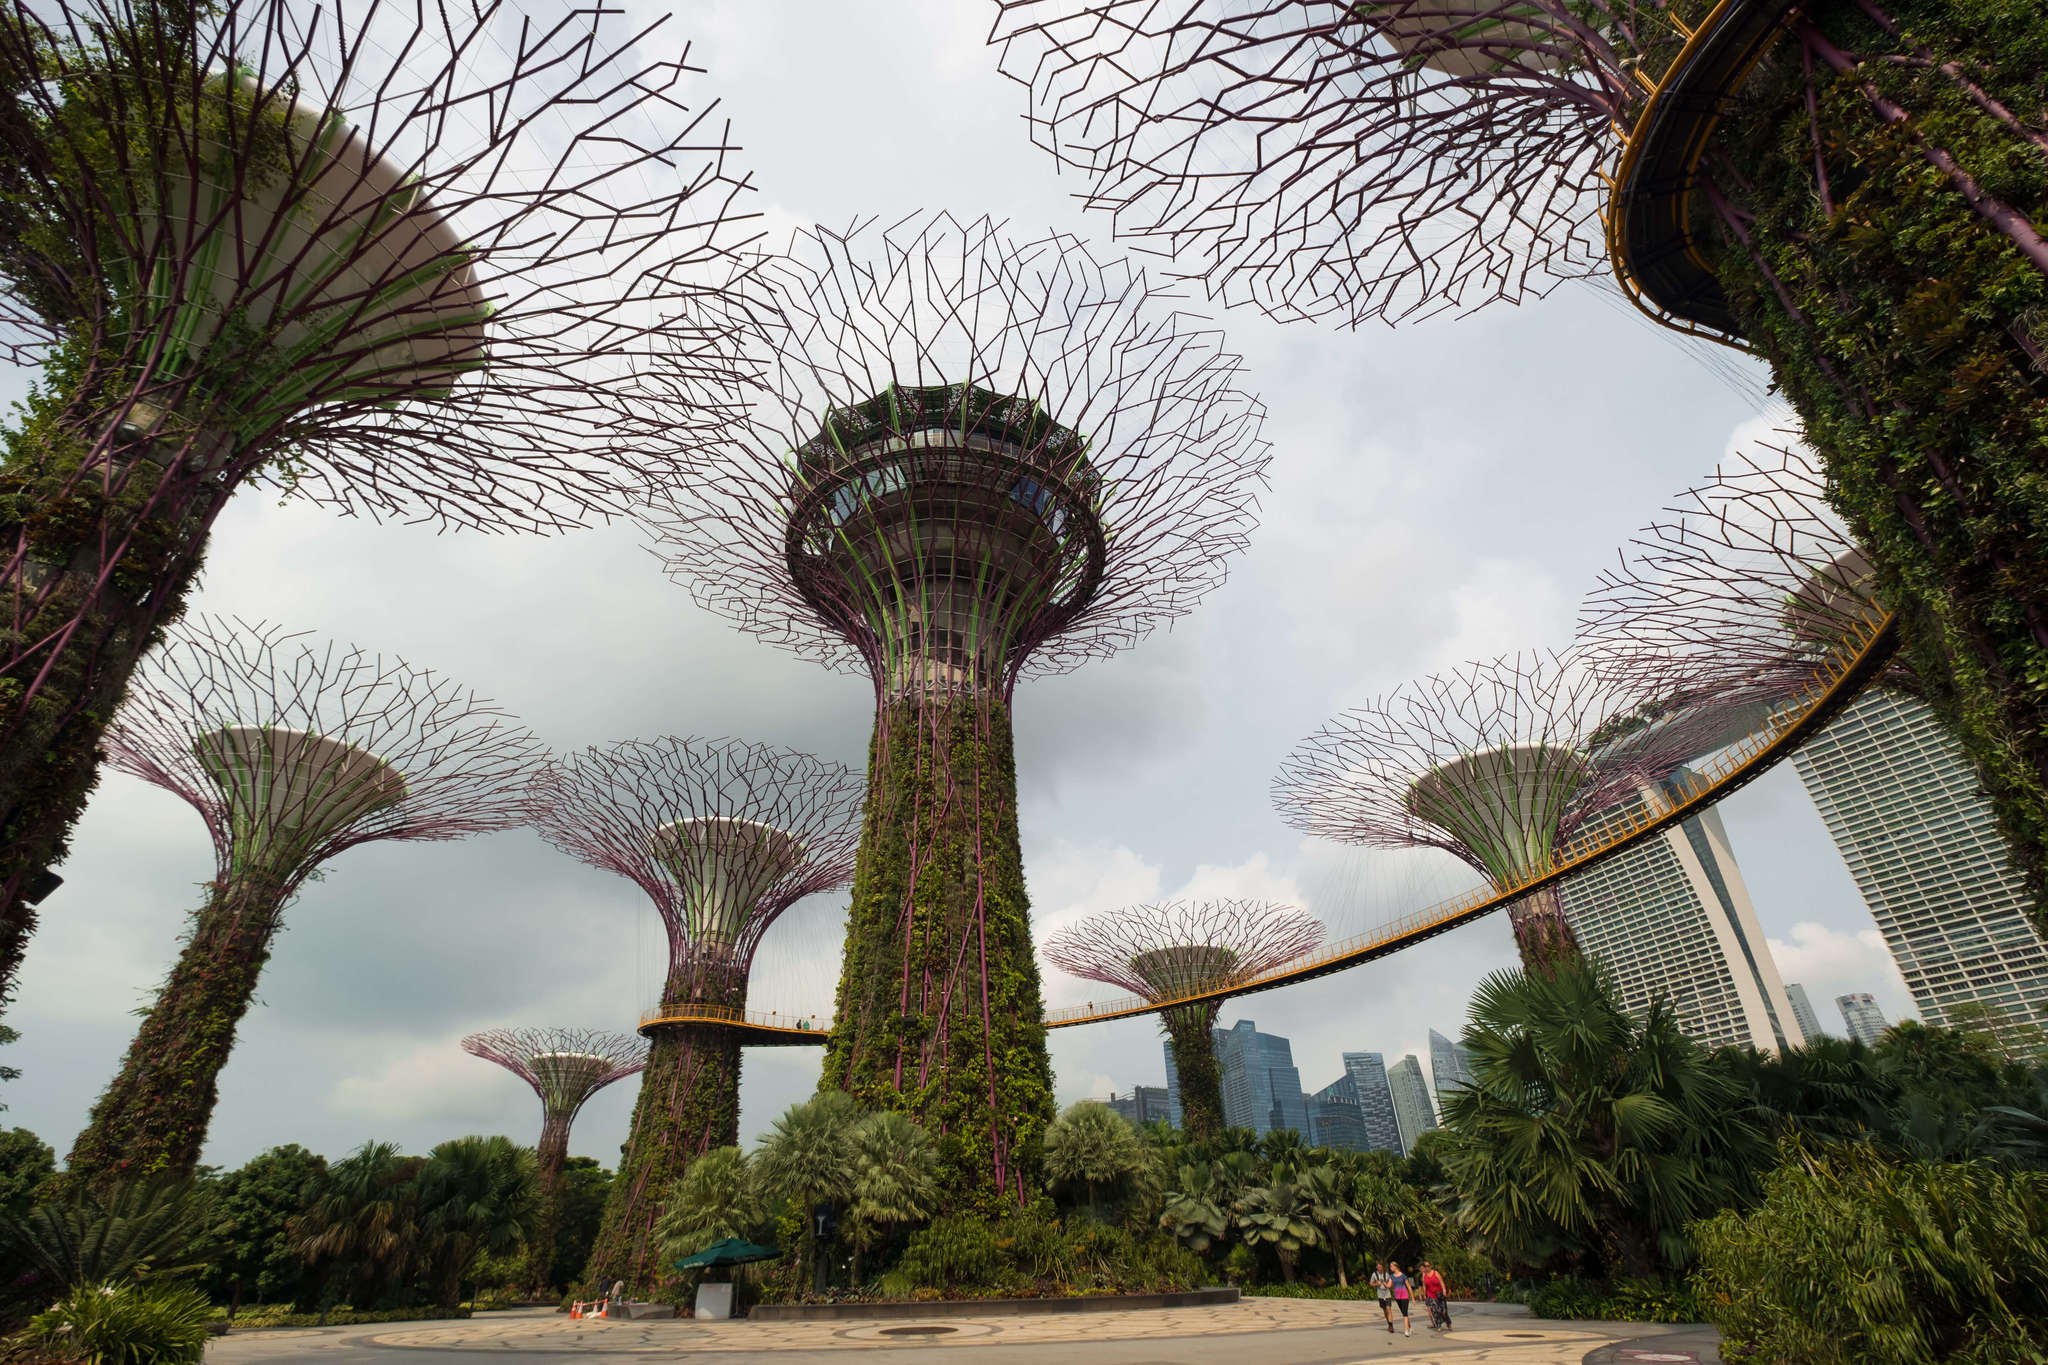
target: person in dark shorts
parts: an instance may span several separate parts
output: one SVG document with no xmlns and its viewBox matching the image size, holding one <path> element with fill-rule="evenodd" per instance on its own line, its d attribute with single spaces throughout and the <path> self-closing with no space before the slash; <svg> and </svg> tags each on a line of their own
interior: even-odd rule
<svg viewBox="0 0 2048 1365">
<path fill-rule="evenodd" d="M 1412 1291 L 1409 1277 L 1404 1273 L 1397 1262 L 1389 1262 L 1394 1302 L 1403 1317 L 1403 1336 L 1412 1336 L 1412 1325 L 1410 1319 L 1410 1303 Z"/>
<path fill-rule="evenodd" d="M 1422 1265 L 1422 1293 L 1429 1306 L 1432 1330 L 1450 1331 L 1451 1324 L 1448 1308 L 1447 1287 L 1439 1271 L 1427 1260 Z"/>
<path fill-rule="evenodd" d="M 1388 1272 L 1386 1262 L 1377 1262 L 1369 1282 L 1375 1291 L 1378 1304 L 1381 1307 L 1389 1334 L 1394 1333 L 1393 1322 L 1392 1277 Z"/>
</svg>

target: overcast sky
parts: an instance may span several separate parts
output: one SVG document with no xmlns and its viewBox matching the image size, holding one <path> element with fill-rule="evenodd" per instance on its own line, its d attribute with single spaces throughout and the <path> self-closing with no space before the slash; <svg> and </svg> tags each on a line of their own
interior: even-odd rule
<svg viewBox="0 0 2048 1365">
<path fill-rule="evenodd" d="M 1077 916 L 1167 895 L 1247 894 L 1305 904 L 1342 937 L 1471 885 L 1471 873 L 1436 854 L 1359 853 L 1302 840 L 1271 813 L 1266 786 L 1284 752 L 1335 712 L 1425 672 L 1500 653 L 1566 644 L 1578 601 L 1619 545 L 1760 422 L 1761 382 L 1744 389 L 1592 287 L 1565 287 L 1539 305 L 1355 334 L 1230 312 L 1220 318 L 1271 412 L 1272 482 L 1261 524 L 1226 585 L 1169 633 L 1072 675 L 1020 686 L 1015 707 L 1026 870 L 1040 934 Z M 518 1081 L 457 1049 L 463 1033 L 496 1024 L 631 1028 L 661 981 L 658 921 L 633 885 L 571 861 L 527 832 L 447 844 L 366 846 L 341 855 L 294 903 L 222 1086 L 206 1159 L 227 1166 L 288 1141 L 337 1157 L 373 1138 L 418 1150 L 469 1131 L 535 1136 L 538 1104 Z M 872 689 L 742 637 L 667 581 L 630 526 L 541 540 L 458 536 L 351 521 L 250 488 L 221 517 L 193 609 L 285 622 L 441 670 L 498 699 L 559 748 L 661 733 L 732 735 L 864 763 Z M 742 0 L 694 6 L 655 35 L 709 68 L 697 96 L 722 100 L 773 224 L 934 208 L 1009 218 L 1020 235 L 1060 226 L 1102 241 L 1107 226 L 1071 203 L 1079 184 L 1028 143 L 1021 90 L 1001 77 L 983 40 L 992 7 L 963 0 Z M 66 1152 L 170 960 L 212 858 L 199 818 L 170 794 L 109 773 L 84 819 L 21 976 L 7 1115 Z M 1912 1014 L 1903 984 L 1802 787 L 1786 765 L 1721 808 L 1784 979 L 1804 983 L 1832 1029 L 1836 993 L 1870 989 L 1893 1019 Z M 1225 1008 L 1291 1040 L 1305 1088 L 1328 1084 L 1345 1049 L 1421 1054 L 1430 1028 L 1455 1033 L 1474 983 L 1515 960 L 1507 921 L 1496 916 L 1365 968 Z M 844 903 L 817 898 L 772 929 L 755 973 L 755 1007 L 829 1010 Z M 1052 1047 L 1061 1102 L 1164 1080 L 1157 1026 L 1140 1020 L 1055 1032 Z M 816 1083 L 817 1049 L 754 1049 L 746 1059 L 741 1128 L 750 1139 Z M 634 1098 L 630 1081 L 594 1099 L 575 1128 L 572 1150 L 614 1162 Z M 1048 971 L 1048 1003 L 1080 1002 L 1103 990 Z"/>
</svg>

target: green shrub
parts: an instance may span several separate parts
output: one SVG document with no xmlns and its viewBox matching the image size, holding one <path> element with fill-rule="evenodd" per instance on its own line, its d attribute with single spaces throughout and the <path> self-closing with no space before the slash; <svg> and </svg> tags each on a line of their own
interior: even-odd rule
<svg viewBox="0 0 2048 1365">
<path fill-rule="evenodd" d="M 1079 1265 L 1072 1245 L 1059 1222 L 1042 1204 L 1010 1212 L 996 1228 L 997 1245 L 1021 1274 L 1035 1281 L 1067 1284 L 1075 1281 Z"/>
<path fill-rule="evenodd" d="M 1820 1365 L 1889 1365 L 1941 1361 L 1988 1365 L 2040 1360 L 2048 1351 L 2048 1173 L 2006 1170 L 1986 1163 L 1937 1163 L 1893 1160 L 1866 1145 L 1812 1146 L 1790 1138 L 1780 1145 L 1780 1164 L 1764 1179 L 1764 1200 L 1747 1215 L 1726 1212 L 1693 1227 L 1702 1263 L 1693 1278 L 1731 1362 L 1794 1360 Z"/>
<path fill-rule="evenodd" d="M 186 1286 L 129 1284 L 76 1286 L 50 1310 L 36 1315 L 29 1328 L 30 1340 L 54 1357 L 94 1365 L 199 1365 L 210 1331 L 211 1306 L 204 1295 Z"/>
<path fill-rule="evenodd" d="M 1705 1307 L 1696 1291 L 1686 1283 L 1642 1280 L 1593 1281 L 1566 1276 L 1537 1286 L 1520 1297 L 1537 1318 L 1682 1323 L 1704 1321 Z"/>
<path fill-rule="evenodd" d="M 1376 1291 L 1366 1284 L 1315 1286 L 1299 1283 L 1276 1283 L 1244 1286 L 1241 1292 L 1248 1297 L 1272 1297 L 1294 1299 L 1352 1301 L 1376 1300 Z"/>
<path fill-rule="evenodd" d="M 466 1307 L 448 1308 L 427 1307 L 380 1310 L 356 1310 L 344 1307 L 330 1310 L 325 1313 L 300 1313 L 291 1311 L 290 1304 L 272 1308 L 265 1306 L 261 1311 L 245 1308 L 234 1318 L 233 1327 L 238 1330 L 389 1323 L 396 1322 L 466 1319 L 472 1316 L 472 1309 Z"/>
<path fill-rule="evenodd" d="M 953 1215 L 941 1218 L 911 1236 L 892 1274 L 883 1278 L 887 1292 L 992 1288 L 1011 1278 L 1012 1264 L 998 1240 L 995 1227 L 983 1218 L 969 1215 Z"/>
</svg>

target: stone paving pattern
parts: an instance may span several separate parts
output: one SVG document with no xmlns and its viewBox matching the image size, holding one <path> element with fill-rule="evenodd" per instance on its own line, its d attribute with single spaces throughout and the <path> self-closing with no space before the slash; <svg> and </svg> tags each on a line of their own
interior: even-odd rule
<svg viewBox="0 0 2048 1365">
<path fill-rule="evenodd" d="M 1461 1305 L 1455 1310 L 1456 1331 L 1439 1337 L 1420 1319 L 1411 1336 L 1388 1335 L 1377 1308 L 1368 1303 L 1250 1298 L 1237 1304 L 1198 1308 L 1040 1316 L 1002 1315 L 924 1320 L 790 1322 L 574 1320 L 543 1310 L 496 1314 L 458 1322 L 233 1334 L 210 1349 L 208 1365 L 252 1365 L 304 1354 L 350 1353 L 368 1347 L 387 1350 L 503 1354 L 672 1356 L 690 1360 L 701 1354 L 960 1349 L 969 1358 L 977 1347 L 1070 1345 L 1066 1358 L 1078 1362 L 1114 1344 L 1261 1335 L 1267 1339 L 1241 1347 L 1244 1361 L 1441 1360 L 1487 1365 L 1577 1365 L 1598 1348 L 1607 1348 L 1606 1360 L 1690 1362 L 1715 1359 L 1674 1338 L 1668 1351 L 1650 1339 L 1676 1331 L 1643 1324 L 1567 1323 L 1531 1319 L 1518 1308 Z"/>
</svg>

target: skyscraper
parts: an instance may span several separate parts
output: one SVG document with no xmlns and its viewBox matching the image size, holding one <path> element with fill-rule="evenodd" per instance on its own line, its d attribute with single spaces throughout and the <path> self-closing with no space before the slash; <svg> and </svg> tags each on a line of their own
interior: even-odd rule
<svg viewBox="0 0 2048 1365">
<path fill-rule="evenodd" d="M 1134 1125 L 1140 1126 L 1155 1119 L 1171 1121 L 1168 1104 L 1168 1092 L 1165 1087 L 1135 1086 L 1131 1092 L 1120 1098 L 1113 1091 L 1107 1103 L 1108 1107 Z"/>
<path fill-rule="evenodd" d="M 1471 1069 L 1469 1055 L 1464 1047 L 1432 1029 L 1428 1035 L 1431 1058 L 1431 1078 L 1437 1106 L 1440 1112 L 1446 1095 L 1452 1091 L 1473 1084 L 1474 1078 Z"/>
<path fill-rule="evenodd" d="M 1710 809 L 1561 884 L 1566 915 L 1587 956 L 1601 959 L 1612 974 L 1627 1008 L 1641 1012 L 1660 996 L 1670 1003 L 1685 1034 L 1708 1046 L 1747 1045 L 1771 1051 L 1804 1042 L 1717 811 Z M 1630 810 L 1655 802 L 1662 808 L 1668 791 L 1645 786 Z"/>
<path fill-rule="evenodd" d="M 1947 1025 L 1954 1005 L 1977 1004 L 2017 1021 L 2048 1023 L 2048 948 L 2025 917 L 2025 885 L 2009 866 L 1989 802 L 1981 795 L 1973 772 L 1949 733 L 1923 703 L 1894 691 L 1873 688 L 1795 754 L 1794 763 L 1904 976 L 1920 1014 L 1931 1024 Z"/>
<path fill-rule="evenodd" d="M 1410 1053 L 1388 1071 L 1388 1077 L 1403 1155 L 1410 1154 L 1421 1134 L 1438 1126 L 1429 1091 L 1419 1061 Z"/>
<path fill-rule="evenodd" d="M 1382 1054 L 1375 1052 L 1344 1052 L 1341 1057 L 1347 1076 L 1353 1081 L 1369 1148 L 1401 1155 L 1403 1149 L 1387 1073 Z"/>
<path fill-rule="evenodd" d="M 1837 1004 L 1842 1014 L 1850 1037 L 1868 1046 L 1875 1046 L 1888 1027 L 1888 1022 L 1869 993 L 1852 993 L 1837 997 Z"/>
<path fill-rule="evenodd" d="M 1250 1128 L 1259 1136 L 1290 1128 L 1308 1137 L 1309 1125 L 1306 1105 L 1288 1039 L 1259 1032 L 1252 1021 L 1240 1020 L 1227 1030 L 1216 1031 L 1226 1124 Z"/>
<path fill-rule="evenodd" d="M 1818 1017 L 1803 985 L 1796 983 L 1786 983 L 1786 991 L 1794 1016 L 1809 1044 L 1825 1035 L 1819 1023 Z"/>
<path fill-rule="evenodd" d="M 1313 1132 L 1304 1135 L 1314 1145 L 1349 1151 L 1369 1151 L 1370 1145 L 1358 1098 L 1356 1083 L 1348 1073 L 1310 1096 L 1308 1106 Z"/>
</svg>

